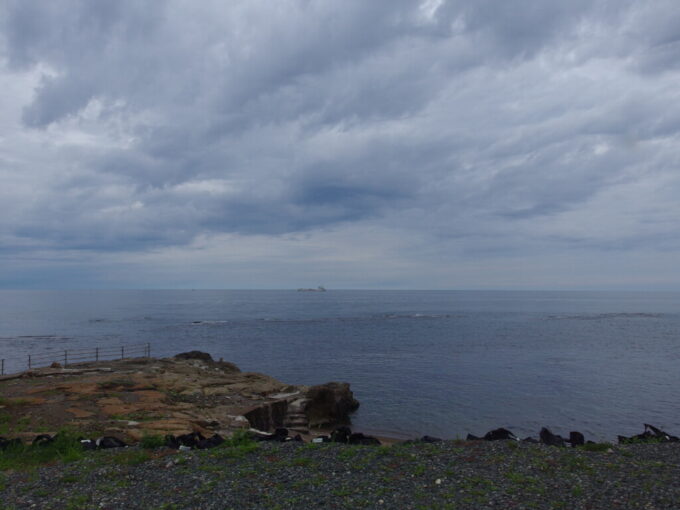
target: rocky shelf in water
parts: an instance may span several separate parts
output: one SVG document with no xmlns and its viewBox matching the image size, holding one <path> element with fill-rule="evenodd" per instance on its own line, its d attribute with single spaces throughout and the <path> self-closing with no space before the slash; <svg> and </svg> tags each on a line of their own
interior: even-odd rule
<svg viewBox="0 0 680 510">
<path fill-rule="evenodd" d="M 207 353 L 193 351 L 168 358 L 144 358 L 84 363 L 64 368 L 60 366 L 31 370 L 0 379 L 0 408 L 10 436 L 30 442 L 38 434 L 53 434 L 65 427 L 78 430 L 89 436 L 115 437 L 124 442 L 136 442 L 149 435 L 178 436 L 195 433 L 207 438 L 215 435 L 228 436 L 241 429 L 255 429 L 266 432 L 284 427 L 308 439 L 312 430 L 321 432 L 349 423 L 349 416 L 359 405 L 346 382 L 331 382 L 315 386 L 290 385 L 263 374 L 242 371 L 234 364 L 220 360 L 216 361 Z"/>
</svg>

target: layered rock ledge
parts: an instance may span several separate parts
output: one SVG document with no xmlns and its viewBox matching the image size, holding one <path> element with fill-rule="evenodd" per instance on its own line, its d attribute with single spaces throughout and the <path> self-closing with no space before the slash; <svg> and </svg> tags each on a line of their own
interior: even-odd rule
<svg viewBox="0 0 680 510">
<path fill-rule="evenodd" d="M 184 434 L 197 431 L 206 436 L 216 433 L 227 436 L 237 429 L 250 428 L 269 431 L 281 426 L 303 435 L 310 435 L 310 428 L 328 428 L 349 423 L 349 414 L 359 407 L 347 383 L 332 382 L 316 386 L 289 385 L 263 374 L 242 371 L 234 364 L 220 360 L 216 361 L 207 353 L 193 351 L 170 358 L 143 358 L 78 364 L 63 368 L 59 366 L 33 370 L 0 379 L 0 407 L 11 435 L 28 439 L 39 433 L 53 433 L 66 426 L 95 434 L 116 436 L 127 441 L 136 441 L 147 435 Z"/>
</svg>

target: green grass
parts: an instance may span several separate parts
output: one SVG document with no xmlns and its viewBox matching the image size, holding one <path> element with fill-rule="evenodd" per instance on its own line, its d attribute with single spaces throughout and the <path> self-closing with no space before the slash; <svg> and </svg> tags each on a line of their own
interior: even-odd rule
<svg viewBox="0 0 680 510">
<path fill-rule="evenodd" d="M 150 453 L 144 450 L 130 449 L 114 455 L 110 458 L 110 462 L 114 464 L 124 465 L 131 466 L 135 466 L 143 463 L 151 459 Z"/>
<path fill-rule="evenodd" d="M 163 437 L 156 434 L 148 435 L 143 436 L 139 444 L 141 448 L 148 449 L 152 449 L 159 448 L 165 445 L 165 441 Z"/>
<path fill-rule="evenodd" d="M 85 455 L 80 443 L 73 432 L 65 431 L 61 431 L 56 437 L 55 441 L 46 445 L 13 445 L 0 452 L 0 471 L 15 470 L 28 470 L 34 467 L 54 462 L 62 462 L 66 463 L 75 461 L 80 459 Z"/>
<path fill-rule="evenodd" d="M 15 407 L 27 405 L 31 403 L 29 400 L 22 398 L 12 398 L 0 397 L 0 405 L 8 407 Z"/>
<path fill-rule="evenodd" d="M 612 448 L 613 446 L 611 443 L 605 442 L 603 443 L 588 443 L 581 446 L 583 450 L 591 452 L 604 452 Z"/>
<path fill-rule="evenodd" d="M 247 431 L 237 431 L 216 448 L 212 449 L 208 455 L 223 458 L 240 458 L 258 449 L 260 445 L 255 441 L 254 441 Z"/>
</svg>

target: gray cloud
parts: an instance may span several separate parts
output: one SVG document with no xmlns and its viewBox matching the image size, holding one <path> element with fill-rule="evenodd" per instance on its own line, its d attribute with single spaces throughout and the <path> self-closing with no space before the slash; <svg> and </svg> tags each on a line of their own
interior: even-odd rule
<svg viewBox="0 0 680 510">
<path fill-rule="evenodd" d="M 148 253 L 155 250 L 190 249 L 200 240 L 236 235 L 247 245 L 249 236 L 268 236 L 273 246 L 288 235 L 325 236 L 328 229 L 370 229 L 402 239 L 414 239 L 414 246 L 399 246 L 404 258 L 442 262 L 447 254 L 463 258 L 583 250 L 669 249 L 668 239 L 677 237 L 675 196 L 680 188 L 676 178 L 680 116 L 677 91 L 680 19 L 672 1 L 635 2 L 441 1 L 345 1 L 312 0 L 211 2 L 95 2 L 56 0 L 50 3 L 13 0 L 0 5 L 0 81 L 9 92 L 0 102 L 0 179 L 0 253 Z"/>
</svg>

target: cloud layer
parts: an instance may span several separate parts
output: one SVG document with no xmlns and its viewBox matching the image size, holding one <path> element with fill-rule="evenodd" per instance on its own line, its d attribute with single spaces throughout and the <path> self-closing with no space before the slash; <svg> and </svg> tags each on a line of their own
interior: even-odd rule
<svg viewBox="0 0 680 510">
<path fill-rule="evenodd" d="M 0 7 L 0 163 L 0 231 L 0 286 L 65 285 L 58 273 L 83 286 L 111 285 L 112 274 L 124 286 L 152 273 L 143 285 L 285 286 L 309 273 L 337 286 L 448 286 L 532 287 L 589 284 L 605 265 L 613 270 L 599 285 L 659 286 L 661 282 L 680 286 L 680 274 L 654 263 L 680 251 L 680 139 L 680 12 L 672 0 L 540 2 L 536 0 L 410 1 L 247 0 L 230 2 L 138 1 L 98 2 L 9 0 Z M 211 277 L 181 265 L 201 262 Z M 164 271 L 151 269 L 160 259 L 168 261 Z M 247 266 L 252 278 L 237 278 Z M 641 278 L 628 273 L 640 264 Z"/>
</svg>

